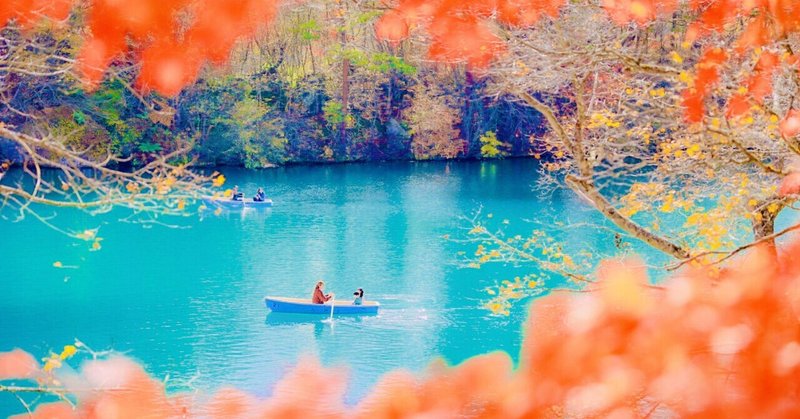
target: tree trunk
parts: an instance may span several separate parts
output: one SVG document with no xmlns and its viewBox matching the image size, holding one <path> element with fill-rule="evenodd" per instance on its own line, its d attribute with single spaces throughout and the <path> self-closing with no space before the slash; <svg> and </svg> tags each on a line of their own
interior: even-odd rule
<svg viewBox="0 0 800 419">
<path fill-rule="evenodd" d="M 763 239 L 763 244 L 765 248 L 775 256 L 777 256 L 777 251 L 774 238 L 766 238 L 774 234 L 775 230 L 775 220 L 780 211 L 787 204 L 782 200 L 768 200 L 764 202 L 760 202 L 753 214 L 754 216 L 751 221 L 754 237 L 754 241 L 758 241 Z M 770 211 L 769 206 L 777 203 L 778 207 Z"/>
<path fill-rule="evenodd" d="M 623 230 L 631 234 L 635 237 L 653 247 L 678 259 L 688 259 L 691 255 L 688 250 L 663 238 L 652 233 L 629 218 L 619 213 L 617 209 L 597 190 L 596 186 L 589 182 L 578 179 L 572 176 L 567 176 L 567 184 L 586 198 L 611 221 Z"/>
<path fill-rule="evenodd" d="M 343 119 L 340 125 L 340 130 L 336 153 L 337 154 L 336 158 L 340 160 L 346 160 L 347 138 L 347 134 L 346 129 L 348 112 L 349 92 L 349 84 L 350 62 L 349 58 L 345 57 L 342 63 L 342 87 L 341 91 L 342 115 Z M 341 35 L 341 43 L 343 50 L 346 48 L 346 43 L 347 41 L 346 34 L 343 29 L 340 33 Z"/>
</svg>

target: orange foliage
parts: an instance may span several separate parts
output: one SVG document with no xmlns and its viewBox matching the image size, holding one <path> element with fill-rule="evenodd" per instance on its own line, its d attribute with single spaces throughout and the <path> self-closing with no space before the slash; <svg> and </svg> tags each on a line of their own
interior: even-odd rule
<svg viewBox="0 0 800 419">
<path fill-rule="evenodd" d="M 689 88 L 683 92 L 683 105 L 685 109 L 685 117 L 691 122 L 699 122 L 705 113 L 705 108 L 704 101 L 706 96 L 716 84 L 719 79 L 719 71 L 718 67 L 727 60 L 727 53 L 719 48 L 706 50 L 696 66 L 697 70 L 694 80 L 694 87 Z"/>
<path fill-rule="evenodd" d="M 475 67 L 484 67 L 505 50 L 503 43 L 489 28 L 485 21 L 495 19 L 500 23 L 514 27 L 529 26 L 535 23 L 544 15 L 556 17 L 566 2 L 562 0 L 439 0 L 432 1 L 413 0 L 400 0 L 394 8 L 377 22 L 376 31 L 379 37 L 395 43 L 408 36 L 408 27 L 419 26 L 427 30 L 431 36 L 429 52 L 433 59 L 445 62 L 465 62 Z M 734 27 L 740 24 L 736 19 L 744 20 L 746 25 L 730 50 L 740 56 L 746 51 L 761 47 L 790 33 L 800 31 L 800 2 L 793 0 L 693 0 L 682 6 L 696 15 L 687 30 L 686 41 L 689 45 L 712 32 L 723 32 L 730 23 Z M 719 48 L 706 51 L 703 58 L 696 64 L 695 86 L 682 92 L 686 120 L 699 123 L 705 115 L 705 102 L 719 78 L 719 69 L 730 57 Z M 601 0 L 601 7 L 615 23 L 622 25 L 633 23 L 644 25 L 660 17 L 669 17 L 682 4 L 676 0 Z M 753 75 L 746 81 L 747 95 L 737 94 L 729 99 L 727 116 L 740 116 L 747 112 L 753 103 L 760 104 L 771 91 L 773 73 L 778 64 L 777 55 L 764 53 Z M 785 61 L 791 62 L 797 59 L 791 54 Z"/>
<path fill-rule="evenodd" d="M 151 88 L 168 95 L 175 95 L 184 86 L 195 80 L 201 66 L 208 61 L 221 65 L 238 39 L 252 36 L 276 15 L 279 0 L 245 0 L 239 1 L 217 0 L 138 0 L 134 1 L 96 0 L 90 3 L 87 14 L 87 29 L 90 34 L 81 48 L 78 57 L 79 67 L 88 85 L 95 85 L 102 80 L 104 72 L 114 60 L 131 51 L 142 61 L 142 69 L 137 82 L 144 91 Z M 14 18 L 24 28 L 31 26 L 44 16 L 53 19 L 65 19 L 76 2 L 72 0 L 4 0 L 0 6 L 0 28 Z"/>
<path fill-rule="evenodd" d="M 513 26 L 529 26 L 545 15 L 556 17 L 565 0 L 503 0 L 481 1 L 441 0 L 428 1 L 420 0 L 401 0 L 395 8 L 383 16 L 376 24 L 376 33 L 378 37 L 395 43 L 407 37 L 409 27 L 420 26 L 428 30 L 431 36 L 429 55 L 435 60 L 448 63 L 463 62 L 475 68 L 481 68 L 487 66 L 493 58 L 505 51 L 505 45 L 491 30 L 485 21 L 495 15 L 501 23 Z"/>
<path fill-rule="evenodd" d="M 615 22 L 621 25 L 627 24 L 631 22 L 635 22 L 641 25 L 651 21 L 658 17 L 674 12 L 678 6 L 678 0 L 603 0 L 602 3 L 604 9 Z"/>
<path fill-rule="evenodd" d="M 754 69 L 753 73 L 745 82 L 746 94 L 737 93 L 729 99 L 727 106 L 727 116 L 732 117 L 743 115 L 749 111 L 753 102 L 757 104 L 762 105 L 766 96 L 770 94 L 772 90 L 772 80 L 774 72 L 779 64 L 779 58 L 776 54 L 769 52 L 765 52 L 760 57 Z"/>
<path fill-rule="evenodd" d="M 501 353 L 477 356 L 455 367 L 434 364 L 424 378 L 400 371 L 389 373 L 359 405 L 348 409 L 342 402 L 345 388 L 344 371 L 325 369 L 312 359 L 302 359 L 298 367 L 275 386 L 272 397 L 262 400 L 233 389 L 222 390 L 209 400 L 191 402 L 182 394 L 166 395 L 162 384 L 148 377 L 135 363 L 119 356 L 85 365 L 75 389 L 94 388 L 91 392 L 75 390 L 78 407 L 73 413 L 65 403 L 40 405 L 33 417 L 166 417 L 180 415 L 220 418 L 349 417 L 363 418 L 448 417 L 503 418 L 540 417 L 647 417 L 656 412 L 657 416 L 702 417 L 800 417 L 800 245 L 799 241 L 780 252 L 757 248 L 729 267 L 713 273 L 700 269 L 683 271 L 657 287 L 649 286 L 643 264 L 635 261 L 605 261 L 598 270 L 599 281 L 583 294 L 552 294 L 533 303 L 518 370 L 514 371 L 508 355 Z"/>
<path fill-rule="evenodd" d="M 4 27 L 10 19 L 16 19 L 19 24 L 24 28 L 30 28 L 40 20 L 43 16 L 55 20 L 63 20 L 67 18 L 75 0 L 3 0 L 0 4 L 0 27 Z"/>
</svg>

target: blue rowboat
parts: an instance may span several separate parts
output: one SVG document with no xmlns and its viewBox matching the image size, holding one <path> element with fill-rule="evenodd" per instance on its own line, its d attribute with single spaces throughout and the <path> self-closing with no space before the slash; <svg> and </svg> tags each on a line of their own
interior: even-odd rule
<svg viewBox="0 0 800 419">
<path fill-rule="evenodd" d="M 331 315 L 331 303 L 317 304 L 312 303 L 309 299 L 267 296 L 264 299 L 266 307 L 273 312 L 290 313 Z M 360 305 L 355 305 L 348 301 L 341 302 L 337 300 L 333 306 L 333 314 L 377 314 L 380 306 L 379 302 L 373 301 L 365 301 Z"/>
<path fill-rule="evenodd" d="M 234 200 L 227 198 L 206 197 L 202 199 L 207 205 L 229 209 L 256 208 L 265 208 L 272 207 L 273 203 L 272 199 L 266 199 L 263 201 L 255 201 L 251 198 L 247 198 L 242 200 Z"/>
</svg>

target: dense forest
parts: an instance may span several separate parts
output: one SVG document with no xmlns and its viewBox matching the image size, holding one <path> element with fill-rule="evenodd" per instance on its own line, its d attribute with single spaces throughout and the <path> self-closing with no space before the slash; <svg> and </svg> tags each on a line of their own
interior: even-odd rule
<svg viewBox="0 0 800 419">
<path fill-rule="evenodd" d="M 3 71 L 1 120 L 30 135 L 64 137 L 77 149 L 94 147 L 98 160 L 111 151 L 137 165 L 182 146 L 192 147 L 186 157 L 206 165 L 239 165 L 254 169 L 287 163 L 385 160 L 475 158 L 531 155 L 533 135 L 542 129 L 539 113 L 514 101 L 513 97 L 495 93 L 490 79 L 464 65 L 435 64 L 425 59 L 425 47 L 411 42 L 394 43 L 380 40 L 375 32 L 375 21 L 382 15 L 380 1 L 347 9 L 332 1 L 320 0 L 281 10 L 273 24 L 254 39 L 240 42 L 225 66 L 204 66 L 197 81 L 172 98 L 162 97 L 137 81 L 143 58 L 133 54 L 116 58 L 104 79 L 91 89 L 71 66 L 82 41 L 83 16 L 77 8 L 65 24 L 42 25 L 28 31 L 11 24 L 3 30 L 0 52 L 27 64 L 39 62 L 50 69 L 63 65 L 63 70 L 44 77 L 28 65 L 28 71 Z M 19 161 L 19 151 L 0 138 L 0 159 Z"/>
</svg>

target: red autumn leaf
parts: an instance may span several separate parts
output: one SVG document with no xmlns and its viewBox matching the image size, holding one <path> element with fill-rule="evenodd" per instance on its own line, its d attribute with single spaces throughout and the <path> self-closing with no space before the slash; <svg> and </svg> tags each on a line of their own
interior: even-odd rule
<svg viewBox="0 0 800 419">
<path fill-rule="evenodd" d="M 769 39 L 769 35 L 767 25 L 764 16 L 759 16 L 748 24 L 746 28 L 735 44 L 740 53 L 747 49 L 760 47 L 766 44 Z"/>
<path fill-rule="evenodd" d="M 682 105 L 685 111 L 684 112 L 686 119 L 690 122 L 700 122 L 704 116 L 705 112 L 703 97 L 697 89 L 689 89 L 682 92 Z"/>
<path fill-rule="evenodd" d="M 746 96 L 742 94 L 736 94 L 728 100 L 726 115 L 727 117 L 732 118 L 744 115 L 748 112 L 751 106 Z"/>
</svg>

